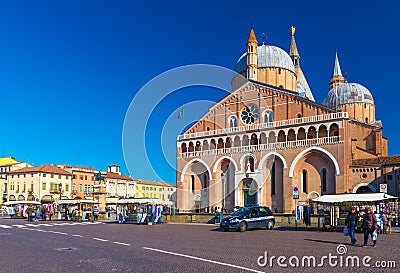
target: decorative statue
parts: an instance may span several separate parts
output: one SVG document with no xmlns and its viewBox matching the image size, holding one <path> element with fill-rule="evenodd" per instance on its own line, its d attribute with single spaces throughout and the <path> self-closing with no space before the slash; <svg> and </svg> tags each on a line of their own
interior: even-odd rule
<svg viewBox="0 0 400 273">
<path fill-rule="evenodd" d="M 251 173 L 251 166 L 250 161 L 247 161 L 247 164 L 246 173 Z"/>
</svg>

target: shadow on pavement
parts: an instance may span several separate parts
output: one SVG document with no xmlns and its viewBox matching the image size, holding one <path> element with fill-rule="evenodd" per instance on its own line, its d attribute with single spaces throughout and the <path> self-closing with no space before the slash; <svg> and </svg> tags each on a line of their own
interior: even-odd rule
<svg viewBox="0 0 400 273">
<path fill-rule="evenodd" d="M 350 245 L 348 246 L 352 245 L 350 243 L 346 243 L 334 241 L 321 240 L 313 239 L 304 239 L 304 240 L 313 242 L 317 242 L 330 244 L 341 245 Z"/>
</svg>

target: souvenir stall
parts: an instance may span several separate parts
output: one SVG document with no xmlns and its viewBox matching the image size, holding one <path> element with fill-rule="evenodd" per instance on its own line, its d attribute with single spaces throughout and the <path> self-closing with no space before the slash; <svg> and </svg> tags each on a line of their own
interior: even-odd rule
<svg viewBox="0 0 400 273">
<path fill-rule="evenodd" d="M 374 212 L 378 214 L 382 212 L 386 212 L 390 213 L 398 210 L 398 198 L 384 193 L 365 193 L 363 194 L 348 194 L 328 195 L 324 195 L 310 200 L 311 206 L 316 213 L 325 217 L 326 221 L 325 225 L 329 228 L 340 228 L 344 227 L 346 217 L 351 207 L 355 206 L 360 214 L 360 217 L 364 212 L 366 207 L 371 206 Z M 361 225 L 361 221 L 359 221 L 359 225 Z"/>
<path fill-rule="evenodd" d="M 60 200 L 55 203 L 59 210 L 59 218 L 64 220 L 85 221 L 90 221 L 91 219 L 93 209 L 95 205 L 99 204 L 99 202 L 93 200 L 79 199 L 74 199 L 72 200 Z"/>
<path fill-rule="evenodd" d="M 119 218 L 119 222 L 126 222 L 130 221 L 139 224 L 147 224 L 162 223 L 162 214 L 170 204 L 169 203 L 159 199 L 143 198 L 128 198 L 126 199 L 121 199 L 117 201 L 117 213 L 120 217 Z"/>
<path fill-rule="evenodd" d="M 36 209 L 40 207 L 41 203 L 36 201 L 27 201 L 23 200 L 25 201 L 12 201 L 4 202 L 3 205 L 7 207 L 8 213 L 12 219 L 17 218 L 28 218 L 28 208 L 32 207 L 30 208 Z"/>
</svg>

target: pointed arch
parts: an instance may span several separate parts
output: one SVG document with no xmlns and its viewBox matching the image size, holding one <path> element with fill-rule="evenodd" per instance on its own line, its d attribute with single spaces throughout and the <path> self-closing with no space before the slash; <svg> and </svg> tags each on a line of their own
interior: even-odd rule
<svg viewBox="0 0 400 273">
<path fill-rule="evenodd" d="M 318 147 L 311 147 L 304 150 L 296 156 L 291 165 L 289 172 L 289 177 L 293 178 L 294 169 L 299 160 L 306 154 L 314 150 L 318 151 L 324 154 L 329 157 L 334 165 L 336 174 L 336 175 L 340 175 L 340 169 L 337 161 L 333 155 L 328 151 L 322 148 Z"/>
<path fill-rule="evenodd" d="M 224 156 L 220 158 L 214 163 L 213 171 L 212 169 L 213 173 L 216 173 L 217 172 L 217 168 L 219 164 L 222 160 L 226 159 L 232 162 L 235 168 L 235 172 L 239 171 L 238 170 L 237 164 L 234 160 L 234 159 L 228 156 Z"/>
<path fill-rule="evenodd" d="M 195 158 L 191 160 L 186 164 L 181 173 L 181 181 L 179 182 L 185 182 L 182 180 L 184 176 L 185 177 L 188 167 L 189 168 L 191 164 L 197 161 L 197 162 L 202 163 L 205 167 L 210 178 L 212 177 L 211 172 L 207 164 L 202 160 L 198 158 Z"/>
<path fill-rule="evenodd" d="M 264 163 L 268 158 L 268 157 L 272 156 L 276 156 L 280 158 L 283 164 L 283 168 L 285 169 L 287 168 L 287 164 L 285 158 L 280 154 L 276 152 L 271 152 L 269 153 L 264 156 L 263 157 L 260 161 L 260 162 L 258 166 L 258 170 L 262 170 L 263 165 Z"/>
</svg>

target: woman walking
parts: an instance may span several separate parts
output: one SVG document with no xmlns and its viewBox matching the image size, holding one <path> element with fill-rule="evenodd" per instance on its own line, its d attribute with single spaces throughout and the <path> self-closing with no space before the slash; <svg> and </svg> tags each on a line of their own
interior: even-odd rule
<svg viewBox="0 0 400 273">
<path fill-rule="evenodd" d="M 358 214 L 356 208 L 357 207 L 352 207 L 350 212 L 348 214 L 345 221 L 345 225 L 349 230 L 349 235 L 351 239 L 351 245 L 353 245 L 355 244 L 357 240 L 355 238 L 355 230 L 358 225 Z"/>
<path fill-rule="evenodd" d="M 379 229 L 376 216 L 375 215 L 372 211 L 371 207 L 366 208 L 366 212 L 363 217 L 363 223 L 362 225 L 364 233 L 364 246 L 367 246 L 368 242 L 368 238 L 370 234 L 371 236 L 371 237 L 373 241 L 373 246 L 376 247 L 376 236 L 375 238 L 373 237 L 377 235 L 377 232 Z M 374 234 L 373 236 L 374 232 L 376 232 L 375 235 Z"/>
</svg>

